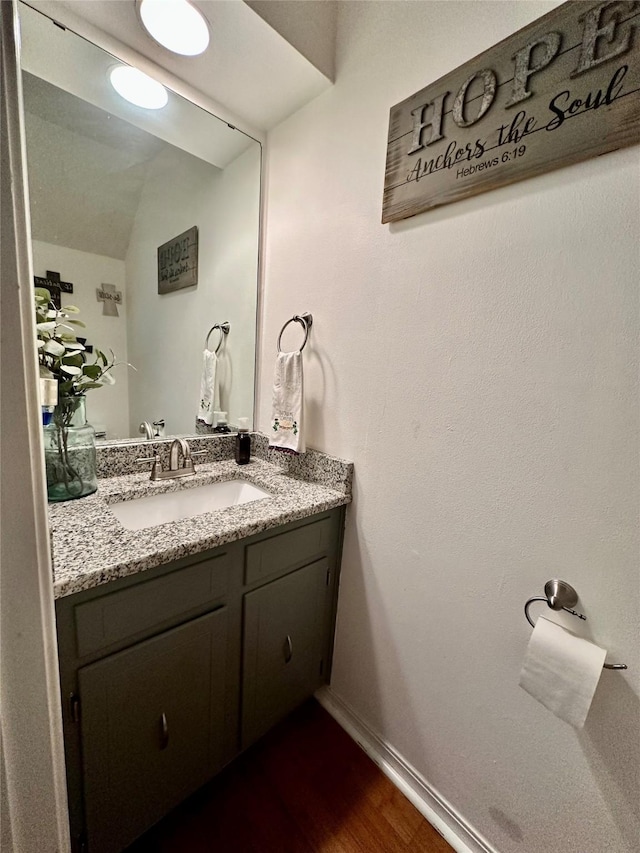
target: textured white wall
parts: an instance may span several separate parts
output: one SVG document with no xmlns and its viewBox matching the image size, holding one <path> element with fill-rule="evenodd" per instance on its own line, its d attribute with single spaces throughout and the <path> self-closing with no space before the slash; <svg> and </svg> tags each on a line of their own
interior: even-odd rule
<svg viewBox="0 0 640 853">
<path fill-rule="evenodd" d="M 107 438 L 123 438 L 129 435 L 129 406 L 128 387 L 131 370 L 125 366 L 128 361 L 126 303 L 125 263 L 121 260 L 52 244 L 33 239 L 34 274 L 45 277 L 47 270 L 59 271 L 63 281 L 71 281 L 74 285 L 74 294 L 62 294 L 62 305 L 72 304 L 81 310 L 79 317 L 88 327 L 77 332 L 108 355 L 111 348 L 114 352 L 118 362 L 124 362 L 112 371 L 117 384 L 87 391 L 87 420 L 98 429 L 106 429 Z M 96 289 L 106 283 L 113 284 L 123 293 L 123 304 L 118 307 L 119 317 L 103 316 L 103 303 L 96 300 Z"/>
<path fill-rule="evenodd" d="M 305 352 L 308 444 L 355 461 L 356 489 L 347 524 L 332 689 L 412 764 L 500 853 L 630 853 L 637 850 L 639 716 L 637 520 L 638 502 L 638 408 L 639 148 L 621 151 L 436 210 L 390 227 L 379 225 L 389 108 L 558 4 L 537 2 L 459 3 L 340 2 L 336 85 L 269 134 L 259 425 L 268 425 L 274 342 L 282 322 L 296 312 L 313 311 L 312 343 Z M 521 608 L 554 575 L 576 585 L 588 623 L 566 617 L 566 624 L 610 649 L 609 660 L 630 663 L 627 674 L 604 672 L 585 730 L 579 735 L 518 688 L 518 676 L 530 632 Z"/>
<path fill-rule="evenodd" d="M 130 434 L 136 435 L 139 422 L 165 418 L 167 434 L 194 434 L 199 397 L 202 354 L 206 334 L 214 324 L 229 321 L 231 330 L 220 353 L 221 403 L 231 419 L 253 416 L 257 282 L 257 252 L 259 205 L 260 155 L 255 145 L 221 171 L 177 149 L 167 148 L 151 166 L 141 198 L 126 258 L 128 289 L 128 335 L 130 359 L 138 370 L 130 379 Z M 157 291 L 157 247 L 195 225 L 199 227 L 199 269 L 197 286 L 161 295 Z M 171 174 L 171 191 L 167 192 L 165 175 Z M 219 339 L 217 330 L 209 342 L 214 347 Z"/>
</svg>

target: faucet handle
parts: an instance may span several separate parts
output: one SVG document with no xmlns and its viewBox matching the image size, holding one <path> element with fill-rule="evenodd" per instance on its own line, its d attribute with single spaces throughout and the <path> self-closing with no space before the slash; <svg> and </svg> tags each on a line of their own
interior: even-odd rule
<svg viewBox="0 0 640 853">
<path fill-rule="evenodd" d="M 190 464 L 195 474 L 195 468 L 193 462 L 193 457 L 203 456 L 207 455 L 209 451 L 205 450 L 199 450 L 195 451 L 190 451 Z"/>
<path fill-rule="evenodd" d="M 140 458 L 135 460 L 136 463 L 153 463 L 150 478 L 153 480 L 158 479 L 159 475 L 161 475 L 163 471 L 161 458 L 157 452 L 153 456 Z"/>
</svg>

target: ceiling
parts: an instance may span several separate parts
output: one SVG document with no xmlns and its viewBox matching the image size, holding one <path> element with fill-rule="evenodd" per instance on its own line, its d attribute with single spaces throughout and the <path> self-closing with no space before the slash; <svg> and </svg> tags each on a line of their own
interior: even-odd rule
<svg viewBox="0 0 640 853">
<path fill-rule="evenodd" d="M 161 160 L 166 171 L 169 194 L 172 174 L 200 174 L 204 183 L 211 180 L 250 147 L 258 147 L 255 140 L 170 90 L 168 103 L 161 111 L 137 108 L 116 94 L 107 77 L 115 63 L 113 55 L 67 29 L 55 26 L 48 17 L 24 5 L 20 6 L 21 54 L 33 239 L 109 257 L 125 259 L 141 196 Z"/>
<path fill-rule="evenodd" d="M 266 132 L 331 85 L 331 80 L 268 23 L 242 0 L 192 0 L 210 23 L 211 41 L 205 54 L 195 57 L 181 57 L 160 46 L 148 35 L 139 22 L 134 0 L 27 0 L 28 4 L 54 18 L 82 35 L 90 36 L 86 25 L 96 28 L 166 70 L 227 109 L 250 129 Z M 315 12 L 322 11 L 323 4 L 314 3 Z M 334 6 L 327 1 L 327 12 Z"/>
<path fill-rule="evenodd" d="M 23 80 L 32 235 L 34 239 L 91 253 L 121 259 L 126 257 L 131 232 L 151 163 L 168 146 L 156 138 L 37 77 L 25 72 Z"/>
<path fill-rule="evenodd" d="M 49 18 L 25 6 L 20 7 L 22 37 L 21 54 L 21 67 L 27 72 L 51 83 L 57 88 L 101 109 L 108 115 L 121 118 L 128 123 L 219 168 L 224 168 L 251 145 L 256 143 L 249 137 L 234 129 L 207 111 L 196 106 L 188 100 L 170 91 L 167 105 L 158 111 L 136 107 L 117 94 L 109 82 L 109 73 L 116 63 L 113 55 L 77 35 L 73 31 L 55 26 Z M 50 116 L 63 109 L 52 92 L 53 103 L 49 112 Z M 71 109 L 72 100 L 66 99 L 63 107 Z"/>
</svg>

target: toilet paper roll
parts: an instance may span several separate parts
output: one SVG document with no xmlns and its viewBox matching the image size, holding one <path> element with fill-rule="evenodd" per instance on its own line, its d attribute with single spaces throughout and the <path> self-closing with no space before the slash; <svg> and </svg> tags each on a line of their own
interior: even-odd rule
<svg viewBox="0 0 640 853">
<path fill-rule="evenodd" d="M 583 727 L 601 674 L 607 651 L 584 639 L 578 637 L 555 623 L 541 616 L 537 622 L 529 643 L 520 677 L 520 686 L 559 718 L 579 729 Z"/>
</svg>

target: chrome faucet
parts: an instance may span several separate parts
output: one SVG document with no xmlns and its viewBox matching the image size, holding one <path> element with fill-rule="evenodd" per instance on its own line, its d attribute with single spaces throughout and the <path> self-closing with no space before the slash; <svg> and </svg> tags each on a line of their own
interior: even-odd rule
<svg viewBox="0 0 640 853">
<path fill-rule="evenodd" d="M 175 438 L 171 445 L 169 456 L 169 469 L 163 469 L 161 458 L 157 452 L 151 457 L 140 458 L 135 461 L 139 463 L 148 462 L 153 462 L 150 479 L 154 480 L 174 478 L 196 474 L 192 456 L 206 454 L 205 450 L 192 452 L 187 441 L 181 438 Z M 182 457 L 182 464 L 180 465 L 180 457 Z"/>
<path fill-rule="evenodd" d="M 173 476 L 182 476 L 180 475 L 195 473 L 191 456 L 191 452 L 187 441 L 181 438 L 175 438 L 171 445 L 169 460 L 169 473 L 180 471 L 180 474 L 176 473 Z M 183 460 L 181 469 L 179 466 L 179 460 L 181 454 Z"/>
</svg>

